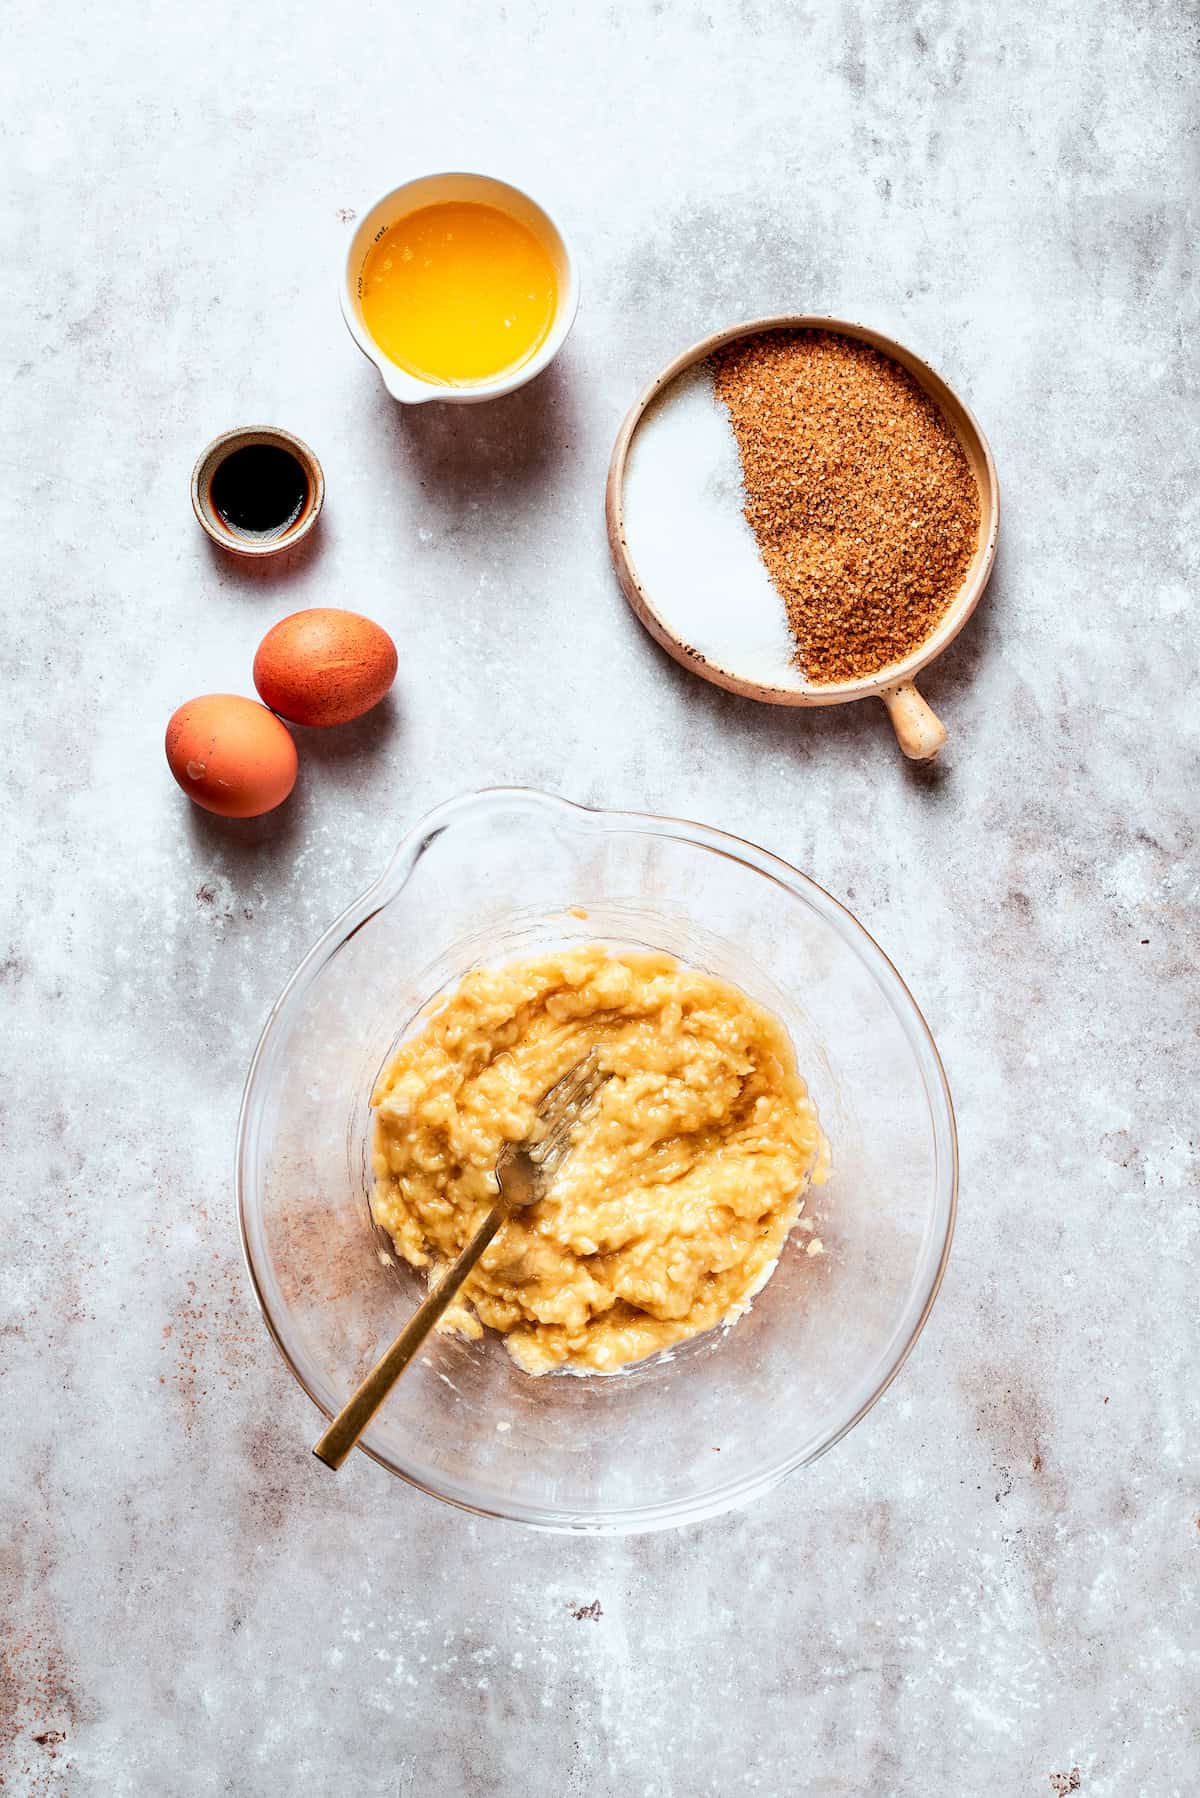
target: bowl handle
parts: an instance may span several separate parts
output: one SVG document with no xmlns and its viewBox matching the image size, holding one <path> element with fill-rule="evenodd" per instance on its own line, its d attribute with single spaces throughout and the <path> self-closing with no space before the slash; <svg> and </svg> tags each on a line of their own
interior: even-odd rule
<svg viewBox="0 0 1200 1798">
<path fill-rule="evenodd" d="M 920 763 L 934 760 L 946 739 L 946 729 L 911 681 L 882 689 L 880 696 L 886 706 L 900 747 L 906 757 Z"/>
</svg>

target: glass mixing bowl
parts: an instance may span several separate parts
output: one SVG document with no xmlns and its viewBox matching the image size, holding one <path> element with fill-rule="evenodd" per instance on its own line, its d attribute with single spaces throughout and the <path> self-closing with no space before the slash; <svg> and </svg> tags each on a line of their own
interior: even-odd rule
<svg viewBox="0 0 1200 1798">
<path fill-rule="evenodd" d="M 955 1213 L 957 1154 L 950 1094 L 932 1036 L 895 968 L 853 917 L 825 892 L 780 859 L 717 830 L 672 819 L 590 810 L 535 792 L 508 788 L 455 799 L 428 816 L 402 843 L 383 875 L 316 944 L 275 1004 L 251 1064 L 238 1132 L 238 1199 L 245 1251 L 261 1309 L 286 1362 L 322 1413 L 332 1416 L 396 1333 L 424 1288 L 370 1219 L 371 1087 L 398 1042 L 470 966 L 588 941 L 660 949 L 734 982 L 785 1020 L 833 1149 L 833 1177 L 813 1192 L 773 1276 L 742 1319 L 612 1375 L 523 1374 L 491 1331 L 479 1343 L 435 1335 L 392 1393 L 362 1441 L 371 1457 L 415 1486 L 467 1509 L 568 1531 L 623 1532 L 675 1525 L 717 1513 L 764 1492 L 838 1441 L 880 1396 L 909 1352 L 930 1310 L 946 1263 Z"/>
</svg>

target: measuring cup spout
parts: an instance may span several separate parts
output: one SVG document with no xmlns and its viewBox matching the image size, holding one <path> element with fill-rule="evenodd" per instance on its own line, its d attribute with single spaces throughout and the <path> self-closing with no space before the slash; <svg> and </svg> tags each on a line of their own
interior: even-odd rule
<svg viewBox="0 0 1200 1798">
<path fill-rule="evenodd" d="M 418 380 L 393 364 L 381 361 L 377 364 L 382 379 L 390 395 L 401 404 L 422 404 L 436 397 L 439 390 L 427 383 Z"/>
</svg>

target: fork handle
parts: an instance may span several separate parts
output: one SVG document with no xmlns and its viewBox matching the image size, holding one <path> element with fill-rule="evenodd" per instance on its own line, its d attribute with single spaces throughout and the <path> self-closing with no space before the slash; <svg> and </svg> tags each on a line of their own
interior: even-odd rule
<svg viewBox="0 0 1200 1798">
<path fill-rule="evenodd" d="M 334 1418 L 313 1448 L 314 1455 L 333 1471 L 339 1469 L 413 1357 L 454 1299 L 506 1218 L 500 1205 L 494 1207 L 434 1290 L 430 1291 L 399 1335 Z"/>
</svg>

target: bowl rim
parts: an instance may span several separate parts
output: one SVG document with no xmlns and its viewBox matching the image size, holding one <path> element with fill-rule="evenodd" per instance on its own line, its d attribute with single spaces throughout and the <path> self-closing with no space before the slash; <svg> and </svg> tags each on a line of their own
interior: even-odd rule
<svg viewBox="0 0 1200 1798">
<path fill-rule="evenodd" d="M 373 1461 L 412 1487 L 464 1511 L 555 1532 L 615 1535 L 677 1527 L 715 1516 L 769 1492 L 800 1467 L 811 1464 L 842 1440 L 882 1397 L 908 1358 L 926 1324 L 944 1278 L 957 1218 L 959 1159 L 955 1111 L 944 1066 L 928 1024 L 893 962 L 849 909 L 796 867 L 757 845 L 724 830 L 671 816 L 584 805 L 534 788 L 515 786 L 485 787 L 450 798 L 423 816 L 404 836 L 377 879 L 335 919 L 299 963 L 269 1011 L 248 1067 L 238 1118 L 234 1173 L 240 1242 L 254 1298 L 275 1346 L 298 1384 L 326 1419 L 334 1415 L 283 1338 L 255 1265 L 247 1217 L 259 1123 L 256 1087 L 267 1073 L 285 1018 L 342 946 L 400 891 L 425 851 L 452 823 L 503 803 L 590 819 L 597 826 L 689 842 L 749 867 L 804 899 L 846 940 L 863 952 L 862 959 L 890 1000 L 924 1077 L 937 1151 L 939 1121 L 946 1137 L 946 1166 L 935 1156 L 935 1213 L 920 1275 L 880 1358 L 884 1370 L 850 1415 L 767 1467 L 739 1477 L 696 1498 L 578 1512 L 519 1502 L 481 1503 L 441 1488 L 371 1445 L 368 1433 L 358 1445 Z M 940 1121 L 934 1102 L 941 1099 Z"/>
</svg>

